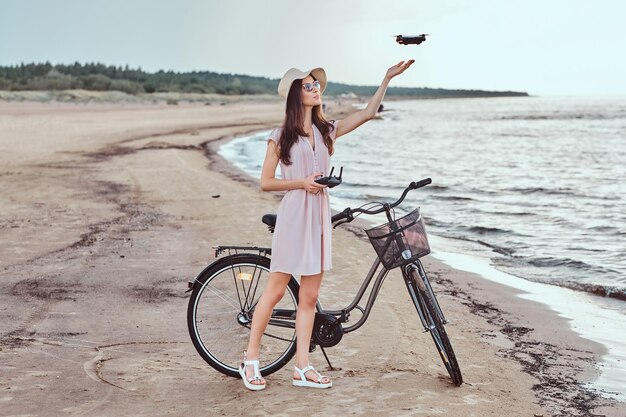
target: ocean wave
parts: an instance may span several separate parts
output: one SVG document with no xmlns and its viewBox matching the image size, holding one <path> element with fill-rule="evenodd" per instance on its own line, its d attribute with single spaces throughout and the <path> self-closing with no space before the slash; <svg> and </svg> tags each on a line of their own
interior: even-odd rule
<svg viewBox="0 0 626 417">
<path fill-rule="evenodd" d="M 362 187 L 366 188 L 379 187 L 384 187 L 385 189 L 396 190 L 404 190 L 405 186 L 392 185 L 388 185 L 375 183 L 366 183 L 352 182 L 344 180 L 342 180 L 342 185 L 350 187 Z M 336 173 L 332 174 L 336 176 Z"/>
<path fill-rule="evenodd" d="M 422 213 L 422 215 L 427 226 L 430 227 L 440 228 L 445 230 L 453 226 L 449 223 L 438 220 L 432 217 L 427 216 Z"/>
<path fill-rule="evenodd" d="M 478 239 L 473 239 L 466 236 L 459 235 L 448 231 L 442 231 L 438 230 L 437 235 L 442 237 L 469 242 L 475 243 L 490 249 L 495 252 L 499 254 L 507 256 L 511 256 L 515 253 L 515 249 L 508 247 L 501 246 Z M 427 220 L 427 224 L 430 224 L 431 222 Z"/>
<path fill-rule="evenodd" d="M 599 296 L 617 299 L 619 300 L 626 301 L 626 288 L 619 287 L 612 285 L 607 285 L 569 281 L 548 281 L 540 280 L 539 282 L 546 284 L 553 285 L 592 294 Z"/>
<path fill-rule="evenodd" d="M 438 195 L 433 197 L 439 200 L 458 201 L 474 201 L 474 199 L 469 197 L 460 196 L 456 196 L 452 195 L 453 196 L 442 195 Z"/>
<path fill-rule="evenodd" d="M 513 133 L 515 134 L 507 133 L 499 133 L 494 135 L 494 136 L 505 137 L 524 138 L 533 138 L 541 136 L 537 134 L 521 133 Z"/>
<path fill-rule="evenodd" d="M 570 267 L 577 269 L 582 269 L 589 270 L 596 269 L 591 265 L 582 261 L 569 258 L 540 257 L 533 258 L 528 258 L 524 261 L 534 266 L 541 267 L 561 267 L 565 266 Z"/>
<path fill-rule="evenodd" d="M 480 240 L 476 240 L 476 242 L 486 247 L 488 247 L 497 253 L 508 256 L 512 256 L 515 252 L 515 250 L 514 249 L 496 245 Z"/>
<path fill-rule="evenodd" d="M 492 250 L 493 251 L 502 255 L 511 256 L 515 253 L 514 249 L 489 243 L 479 239 L 479 240 L 460 237 L 456 239 L 477 243 Z"/>
<path fill-rule="evenodd" d="M 427 188 L 430 191 L 437 192 L 444 191 L 449 189 L 449 187 L 440 185 L 432 184 L 430 185 L 428 185 Z"/>
<path fill-rule="evenodd" d="M 478 194 L 494 196 L 494 195 L 499 196 L 503 193 L 499 190 L 490 190 L 483 188 L 482 188 L 473 187 L 468 189 L 469 192 Z"/>
<path fill-rule="evenodd" d="M 571 282 L 567 282 L 562 285 L 569 288 L 587 292 L 597 295 L 604 296 L 621 300 L 626 301 L 626 289 L 613 286 L 596 284 L 582 283 Z"/>
<path fill-rule="evenodd" d="M 513 187 L 511 188 L 506 188 L 502 191 L 510 192 L 514 192 L 524 194 L 534 194 L 539 193 L 549 195 L 558 195 L 577 196 L 573 189 L 564 187 L 565 188 L 549 189 L 541 187 Z M 577 195 L 580 196 L 585 196 L 583 195 Z"/>
<path fill-rule="evenodd" d="M 577 189 L 566 187 L 552 189 L 541 187 L 513 187 L 511 188 L 504 188 L 502 192 L 511 192 L 526 195 L 530 194 L 557 195 L 580 198 L 607 201 L 616 201 L 621 200 L 621 196 L 617 195 L 607 195 L 601 196 L 582 193 L 576 191 Z M 614 204 L 610 204 L 605 207 L 612 207 Z"/>
<path fill-rule="evenodd" d="M 390 197 L 376 194 L 367 194 L 367 193 L 361 195 L 362 199 L 373 202 L 380 201 L 385 201 L 390 199 L 388 198 Z"/>
<path fill-rule="evenodd" d="M 470 200 L 481 204 L 475 204 L 471 209 L 472 213 L 477 213 L 484 214 L 492 218 L 491 216 L 511 216 L 516 217 L 537 216 L 537 212 L 527 211 L 508 211 L 498 210 L 486 201 L 473 198 L 467 198 Z"/>
<path fill-rule="evenodd" d="M 552 267 L 559 269 L 564 266 L 574 268 L 579 270 L 584 269 L 588 274 L 593 270 L 600 273 L 606 277 L 608 272 L 615 272 L 604 268 L 590 265 L 584 262 L 569 259 L 541 258 L 531 259 L 524 257 L 508 257 L 494 258 L 492 260 L 497 269 L 500 269 L 518 276 L 520 270 L 520 266 L 526 264 L 531 264 L 538 268 Z M 526 269 L 526 273 L 523 274 L 523 278 L 528 280 L 571 289 L 605 297 L 614 298 L 619 300 L 626 301 L 626 286 L 620 286 L 612 284 L 606 284 L 576 281 L 570 279 L 562 278 L 555 279 L 545 278 L 545 273 L 541 274 L 533 273 Z"/>
<path fill-rule="evenodd" d="M 474 226 L 466 227 L 468 226 L 463 226 L 466 230 L 472 233 L 483 235 L 504 234 L 516 234 L 512 230 L 502 229 L 494 227 Z"/>
<path fill-rule="evenodd" d="M 587 227 L 586 230 L 595 231 L 604 233 L 613 234 L 618 236 L 626 234 L 626 231 L 623 231 L 618 228 L 614 226 L 590 226 L 592 227 Z"/>
<path fill-rule="evenodd" d="M 449 232 L 453 229 L 450 224 L 432 219 L 427 222 L 428 225 L 443 229 L 436 232 L 439 236 L 478 244 L 504 256 L 491 258 L 497 268 L 507 270 L 514 274 L 519 274 L 519 270 L 526 270 L 524 278 L 537 282 L 569 288 L 575 290 L 626 301 L 626 288 L 613 285 L 574 281 L 563 279 L 545 279 L 546 273 L 533 273 L 523 265 L 532 266 L 540 271 L 546 268 L 552 271 L 567 269 L 575 269 L 583 275 L 605 276 L 618 274 L 618 271 L 596 265 L 592 265 L 582 261 L 568 258 L 515 256 L 515 248 L 499 245 L 480 239 L 473 239 L 467 236 Z"/>
<path fill-rule="evenodd" d="M 586 247 L 581 247 L 575 246 L 577 247 L 571 246 L 569 246 L 565 248 L 565 249 L 573 251 L 582 252 L 591 252 L 602 253 L 607 251 L 604 249 L 597 249 Z"/>
<path fill-rule="evenodd" d="M 522 256 L 510 258 L 507 262 L 512 266 L 516 264 L 524 264 L 533 266 L 539 268 L 552 268 L 563 271 L 563 268 L 572 269 L 582 274 L 589 273 L 600 275 L 612 275 L 619 274 L 618 271 L 598 265 L 593 265 L 583 261 L 566 257 L 535 257 L 529 256 L 521 257 Z"/>
<path fill-rule="evenodd" d="M 483 211 L 484 213 L 496 215 L 515 216 L 536 216 L 537 214 L 538 213 L 530 212 L 513 212 L 493 211 Z"/>
<path fill-rule="evenodd" d="M 476 235 L 505 235 L 510 236 L 519 235 L 518 233 L 512 230 L 498 228 L 496 227 L 474 226 L 468 226 L 460 224 L 450 223 L 435 219 L 430 217 L 424 216 L 427 225 L 433 227 L 437 228 L 440 230 L 448 231 L 448 233 L 453 233 L 455 238 L 472 241 L 478 241 L 467 234 L 469 233 Z"/>
<path fill-rule="evenodd" d="M 626 118 L 626 114 L 622 113 L 615 113 L 611 114 L 603 113 L 548 113 L 544 114 L 526 114 L 502 116 L 498 117 L 492 120 L 527 120 L 531 121 L 536 120 L 603 120 L 622 119 Z"/>
</svg>

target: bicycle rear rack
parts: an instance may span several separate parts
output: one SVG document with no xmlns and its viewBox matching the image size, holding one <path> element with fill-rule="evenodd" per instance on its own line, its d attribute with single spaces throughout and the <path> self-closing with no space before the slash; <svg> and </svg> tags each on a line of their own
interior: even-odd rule
<svg viewBox="0 0 626 417">
<path fill-rule="evenodd" d="M 254 246 L 221 246 L 214 246 L 214 255 L 216 258 L 220 256 L 226 252 L 230 255 L 244 253 L 251 251 L 259 252 L 257 253 L 262 256 L 264 255 L 271 256 L 271 248 Z"/>
<path fill-rule="evenodd" d="M 254 246 L 229 246 L 222 245 L 218 246 L 213 246 L 214 254 L 215 258 L 219 257 L 223 254 L 227 252 L 228 256 L 233 255 L 248 253 L 251 251 L 257 252 L 259 256 L 271 256 L 271 248 L 262 247 Z M 190 292 L 195 284 L 197 277 L 192 281 L 188 281 L 188 288 L 185 292 Z"/>
</svg>

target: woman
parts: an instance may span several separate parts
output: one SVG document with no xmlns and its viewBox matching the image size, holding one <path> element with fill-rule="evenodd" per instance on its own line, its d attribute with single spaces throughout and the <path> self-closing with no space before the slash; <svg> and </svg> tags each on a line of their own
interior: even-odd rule
<svg viewBox="0 0 626 417">
<path fill-rule="evenodd" d="M 391 79 L 403 72 L 413 64 L 414 59 L 392 66 L 387 72 L 385 78 L 365 109 L 356 112 L 339 121 L 327 121 L 322 114 L 322 94 L 326 86 L 326 75 L 322 67 L 303 72 L 292 67 L 281 79 L 278 88 L 279 95 L 286 99 L 286 117 L 282 127 L 271 132 L 262 171 L 260 184 L 263 191 L 287 191 L 280 204 L 272 242 L 272 255 L 268 283 L 254 311 L 249 343 L 239 370 L 246 387 L 252 390 L 264 390 L 266 383 L 259 373 L 259 359 L 260 342 L 274 307 L 282 298 L 291 276 L 300 276 L 299 300 L 296 321 L 297 349 L 293 385 L 306 387 L 327 388 L 332 387 L 332 382 L 328 377 L 320 375 L 308 362 L 309 346 L 315 315 L 315 307 L 324 271 L 331 269 L 331 220 L 327 186 L 315 183 L 316 177 L 329 174 L 330 157 L 333 153 L 336 139 L 350 132 L 375 116 Z M 275 169 L 280 162 L 282 179 L 275 178 Z"/>
</svg>

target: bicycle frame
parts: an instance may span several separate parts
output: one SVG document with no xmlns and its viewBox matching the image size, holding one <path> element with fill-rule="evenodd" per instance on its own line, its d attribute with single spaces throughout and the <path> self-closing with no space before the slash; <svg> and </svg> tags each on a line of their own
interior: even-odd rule
<svg viewBox="0 0 626 417">
<path fill-rule="evenodd" d="M 343 333 L 350 333 L 360 328 L 368 318 L 381 287 L 389 271 L 383 265 L 378 273 L 371 290 L 365 308 L 361 307 L 359 304 L 382 263 L 377 256 L 351 303 L 343 309 L 337 310 L 331 310 L 323 309 L 319 303 L 317 307 L 318 313 L 337 316 L 341 323 L 347 323 L 352 310 L 358 309 L 363 314 L 355 324 L 343 328 Z M 295 328 L 296 310 L 274 309 L 268 324 L 281 327 Z M 214 248 L 217 255 L 230 250 L 240 253 L 252 250 L 261 255 L 271 255 L 271 248 L 266 248 L 254 246 L 219 246 Z M 402 267 L 402 275 L 407 282 L 412 279 L 406 270 L 411 267 L 416 268 L 428 292 L 433 293 L 432 287 L 419 260 Z M 418 314 L 426 333 L 430 330 L 423 312 L 424 310 L 422 301 L 409 285 L 408 288 L 410 296 L 416 301 L 420 307 Z M 436 309 L 443 322 L 447 323 L 442 311 L 435 297 Z"/>
<path fill-rule="evenodd" d="M 364 324 L 368 317 L 384 280 L 389 272 L 389 270 L 383 267 L 375 280 L 366 305 L 365 309 L 358 305 L 381 263 L 380 259 L 377 257 L 352 302 L 348 306 L 341 310 L 324 310 L 320 312 L 323 313 L 342 317 L 341 323 L 347 322 L 351 311 L 358 309 L 362 312 L 362 316 L 354 325 L 342 328 L 344 333 L 348 333 L 356 330 Z M 407 268 L 416 268 L 427 291 L 431 293 L 435 299 L 437 312 L 444 324 L 449 322 L 445 318 L 433 291 L 429 280 L 420 261 L 418 260 L 403 267 L 402 268 L 402 273 L 405 280 L 411 280 L 410 276 L 407 272 Z M 410 295 L 416 299 L 421 308 L 418 312 L 425 332 L 430 330 L 423 312 L 424 310 L 423 303 L 417 294 L 410 289 L 409 290 Z M 422 285 L 418 282 L 417 285 Z"/>
<path fill-rule="evenodd" d="M 321 309 L 318 313 L 337 316 L 341 323 L 347 322 L 351 311 L 358 309 L 362 314 L 361 318 L 353 325 L 343 328 L 343 333 L 348 333 L 356 330 L 364 324 L 370 313 L 381 286 L 389 271 L 383 267 L 378 274 L 368 297 L 367 303 L 365 308 L 358 305 L 370 284 L 376 272 L 381 264 L 380 259 L 377 257 L 373 263 L 365 279 L 361 285 L 355 297 L 347 307 L 339 310 L 333 310 Z M 269 324 L 284 327 L 294 327 L 295 325 L 292 321 L 280 320 L 283 319 L 295 319 L 296 312 L 292 310 L 279 309 L 275 309 L 270 320 Z"/>
<path fill-rule="evenodd" d="M 340 316 L 341 322 L 343 323 L 347 322 L 351 311 L 357 309 L 363 313 L 361 317 L 354 325 L 342 328 L 344 333 L 348 333 L 356 330 L 362 326 L 365 322 L 367 320 L 379 291 L 389 271 L 383 267 L 378 274 L 369 295 L 365 309 L 358 305 L 358 304 L 363 297 L 381 263 L 379 258 L 377 257 L 374 261 L 367 275 L 357 293 L 355 297 L 349 305 L 343 309 L 339 310 L 323 310 L 322 313 L 338 316 Z"/>
</svg>

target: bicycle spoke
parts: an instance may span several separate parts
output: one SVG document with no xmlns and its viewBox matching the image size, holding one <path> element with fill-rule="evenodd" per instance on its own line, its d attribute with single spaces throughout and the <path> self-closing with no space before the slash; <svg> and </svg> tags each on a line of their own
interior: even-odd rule
<svg viewBox="0 0 626 417">
<path fill-rule="evenodd" d="M 255 269 L 253 273 L 253 278 L 256 274 L 257 268 L 259 271 L 258 279 L 256 280 L 256 284 L 254 290 L 251 301 L 252 300 L 253 302 L 255 300 L 256 292 L 258 288 L 259 282 L 260 284 L 261 278 L 262 270 L 255 265 Z M 257 302 L 258 304 L 258 299 L 255 303 L 255 306 Z M 254 282 L 254 277 L 253 280 Z"/>
<path fill-rule="evenodd" d="M 249 312 L 250 310 L 248 307 L 250 302 L 254 299 L 254 295 L 252 295 L 252 299 L 251 301 L 250 296 L 252 294 L 252 290 L 251 289 L 256 276 L 256 267 L 255 265 L 255 269 L 252 274 L 252 278 L 250 281 L 244 302 L 244 308 L 248 309 Z M 260 279 L 260 274 L 259 276 L 259 280 L 257 282 L 257 286 Z M 244 285 L 242 281 L 242 286 L 243 284 L 245 288 L 245 283 Z M 255 293 L 256 291 L 256 286 L 255 288 Z"/>
<path fill-rule="evenodd" d="M 230 315 L 231 317 L 234 316 L 236 317 L 240 312 L 240 311 L 236 306 L 232 306 L 236 309 L 234 310 L 230 310 L 212 313 L 211 315 L 212 317 L 215 316 Z M 202 319 L 198 319 L 197 322 L 199 322 L 199 323 L 203 321 Z"/>
<path fill-rule="evenodd" d="M 221 342 L 222 341 L 218 338 L 216 338 L 216 339 L 209 347 L 211 348 L 215 346 L 216 344 Z M 231 351 L 234 346 L 234 344 L 227 344 L 228 348 L 229 349 L 225 352 L 227 353 Z M 239 329 L 240 330 L 235 333 L 240 334 L 241 334 L 243 330 Z M 246 327 L 245 325 L 244 327 Z"/>
<path fill-rule="evenodd" d="M 236 281 L 240 281 L 242 289 L 245 298 L 242 307 L 242 311 L 250 311 L 253 309 L 249 305 L 254 300 L 258 286 L 260 281 L 262 270 L 255 265 L 255 268 L 252 274 L 252 278 L 249 283 L 247 289 L 246 288 L 245 280 L 235 278 Z M 240 275 L 242 274 L 241 266 L 238 266 Z M 256 274 L 257 269 L 259 270 L 259 274 L 256 278 Z M 238 290 L 238 295 L 241 299 L 241 297 Z M 253 284 L 256 286 L 252 289 Z"/>
<path fill-rule="evenodd" d="M 243 305 L 241 303 L 241 297 L 237 281 L 238 281 L 236 276 L 234 267 L 232 267 L 231 270 L 233 275 L 233 279 L 237 293 L 238 299 L 240 306 L 241 311 L 245 310 L 244 309 Z"/>
<path fill-rule="evenodd" d="M 255 301 L 253 305 L 252 305 L 248 311 L 252 311 L 250 312 L 254 311 L 255 307 L 256 309 L 256 306 L 260 300 L 260 297 L 259 299 Z"/>
<path fill-rule="evenodd" d="M 245 280 L 241 279 L 242 274 L 243 274 L 241 266 L 238 266 L 239 274 L 239 279 L 236 281 L 239 281 L 241 285 L 242 291 L 244 295 L 242 309 L 243 312 L 247 307 L 248 300 L 249 294 L 249 288 L 247 292 L 246 287 Z"/>
<path fill-rule="evenodd" d="M 275 335 L 264 332 L 263 335 L 274 339 L 283 341 L 290 342 L 294 340 L 294 338 L 290 339 L 286 339 L 279 336 L 275 336 Z M 250 329 L 250 327 L 251 326 L 247 325 L 242 326 Z"/>
<path fill-rule="evenodd" d="M 207 284 L 206 288 L 210 290 L 217 296 L 233 307 L 236 308 L 238 307 L 230 301 L 234 301 L 232 298 L 227 295 L 221 290 L 220 290 L 213 286 Z M 226 299 L 225 297 L 231 298 L 229 299 L 231 300 Z M 224 296 L 223 296 L 219 294 L 224 294 Z"/>
</svg>

